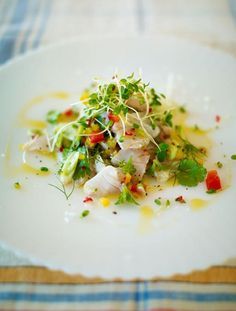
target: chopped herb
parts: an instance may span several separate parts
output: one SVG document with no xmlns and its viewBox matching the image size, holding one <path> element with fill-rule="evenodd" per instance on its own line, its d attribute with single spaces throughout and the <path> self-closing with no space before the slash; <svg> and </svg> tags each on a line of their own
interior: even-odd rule
<svg viewBox="0 0 236 311">
<path fill-rule="evenodd" d="M 153 106 L 158 106 L 162 105 L 160 100 L 160 96 L 157 94 L 153 88 L 151 88 L 150 91 L 151 97 L 152 97 L 150 105 Z"/>
<path fill-rule="evenodd" d="M 134 123 L 133 126 L 133 128 L 137 129 L 137 128 L 141 127 L 136 123 Z"/>
<path fill-rule="evenodd" d="M 21 189 L 21 184 L 19 182 L 15 182 L 14 184 L 14 188 L 18 190 Z"/>
<path fill-rule="evenodd" d="M 61 114 L 59 111 L 53 110 L 51 110 L 47 113 L 46 118 L 47 122 L 53 124 L 57 123 L 59 118 Z"/>
<path fill-rule="evenodd" d="M 195 160 L 191 159 L 184 159 L 179 162 L 179 165 L 176 173 L 176 177 L 178 181 L 181 185 L 193 187 L 191 186 L 197 186 L 198 183 L 204 181 L 207 171 L 204 167 Z"/>
<path fill-rule="evenodd" d="M 120 143 L 124 142 L 124 137 L 122 135 L 119 139 L 119 142 L 122 142 Z"/>
<path fill-rule="evenodd" d="M 164 123 L 169 126 L 172 127 L 173 125 L 173 124 L 172 120 L 173 116 L 171 112 L 168 112 L 165 117 L 164 119 Z"/>
<path fill-rule="evenodd" d="M 212 194 L 216 193 L 216 190 L 214 189 L 209 189 L 209 190 L 205 192 L 208 194 Z"/>
<path fill-rule="evenodd" d="M 154 200 L 155 204 L 160 205 L 161 205 L 161 203 L 160 199 L 156 199 Z"/>
<path fill-rule="evenodd" d="M 167 152 L 169 148 L 169 145 L 165 143 L 160 143 L 159 145 L 159 149 L 158 147 L 156 151 L 157 153 L 157 157 L 160 162 L 162 162 L 166 160 L 167 156 Z"/>
<path fill-rule="evenodd" d="M 132 176 L 136 171 L 136 170 L 133 164 L 132 159 L 133 158 L 129 158 L 129 160 L 127 162 L 125 161 L 124 160 L 119 163 L 119 167 L 121 168 L 122 172 L 126 174 L 127 173 L 131 174 Z"/>
<path fill-rule="evenodd" d="M 81 214 L 80 218 L 84 218 L 88 216 L 90 213 L 90 211 L 88 210 L 84 210 Z"/>
<path fill-rule="evenodd" d="M 181 138 L 182 142 L 183 140 L 183 145 L 182 149 L 185 154 L 187 158 L 191 158 L 194 159 L 200 157 L 200 158 L 204 156 L 205 154 L 204 149 L 202 148 L 198 148 L 189 142 L 188 140 Z"/>
<path fill-rule="evenodd" d="M 133 197 L 126 185 L 124 185 L 123 184 L 122 189 L 119 196 L 117 201 L 114 203 L 117 205 L 126 203 L 130 203 L 134 204 L 139 205 Z"/>
<path fill-rule="evenodd" d="M 223 166 L 223 165 L 219 160 L 216 164 L 218 168 L 222 168 Z"/>
<path fill-rule="evenodd" d="M 61 180 L 57 177 L 58 180 L 61 185 L 61 189 L 59 186 L 53 184 L 49 184 L 49 186 L 53 187 L 61 192 L 65 196 L 66 200 L 68 200 L 72 194 L 75 188 L 75 183 L 74 181 L 72 189 L 68 194 L 65 187 Z"/>
<path fill-rule="evenodd" d="M 168 198 L 166 201 L 166 207 L 169 207 L 170 205 L 170 200 Z"/>
<path fill-rule="evenodd" d="M 43 172 L 48 172 L 50 170 L 46 167 L 42 167 L 39 169 Z"/>
<path fill-rule="evenodd" d="M 183 106 L 182 105 L 179 109 L 180 112 L 182 113 L 186 113 L 186 108 Z"/>
<path fill-rule="evenodd" d="M 236 154 L 232 154 L 234 155 L 231 155 L 231 159 L 234 160 L 236 160 Z"/>
</svg>

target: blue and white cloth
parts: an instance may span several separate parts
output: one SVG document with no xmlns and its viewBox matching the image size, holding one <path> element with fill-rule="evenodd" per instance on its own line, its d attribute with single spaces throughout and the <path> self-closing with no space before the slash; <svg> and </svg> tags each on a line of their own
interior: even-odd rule
<svg viewBox="0 0 236 311">
<path fill-rule="evenodd" d="M 209 0 L 201 1 L 181 0 L 177 1 L 165 0 L 26 0 L 0 0 L 0 64 L 3 64 L 26 51 L 67 39 L 86 35 L 119 34 L 129 35 L 143 33 L 152 34 L 156 33 L 173 34 L 193 39 L 199 42 L 223 49 L 236 55 L 236 0 Z M 58 271 L 52 271 L 42 267 L 32 266 L 25 260 L 8 254 L 5 250 L 0 248 L 0 310 L 128 310 L 157 310 L 161 311 L 188 310 L 236 310 L 236 265 L 228 265 L 209 268 L 208 270 L 195 272 L 184 276 L 173 276 L 172 278 L 143 281 L 124 282 L 88 279 L 78 276 L 70 276 Z"/>
</svg>

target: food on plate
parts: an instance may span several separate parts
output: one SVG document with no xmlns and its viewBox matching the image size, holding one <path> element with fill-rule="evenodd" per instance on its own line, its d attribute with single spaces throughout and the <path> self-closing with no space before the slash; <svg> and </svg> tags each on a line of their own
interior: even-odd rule
<svg viewBox="0 0 236 311">
<path fill-rule="evenodd" d="M 98 81 L 83 92 L 80 101 L 64 111 L 50 110 L 45 117 L 49 127 L 45 130 L 32 129 L 30 133 L 32 139 L 24 145 L 24 152 L 42 151 L 55 153 L 60 164 L 57 172 L 64 189 L 65 186 L 72 183 L 75 189 L 82 186 L 85 194 L 84 202 L 89 203 L 98 197 L 105 205 L 109 205 L 107 196 L 117 194 L 116 205 L 129 203 L 137 205 L 142 198 L 146 196 L 149 182 L 160 187 L 172 180 L 172 185 L 179 184 L 188 187 L 195 187 L 206 179 L 207 191 L 221 191 L 221 183 L 220 178 L 216 170 L 207 172 L 204 163 L 208 155 L 208 151 L 201 143 L 196 144 L 191 141 L 191 137 L 200 129 L 196 126 L 187 126 L 185 122 L 188 115 L 185 106 L 180 106 L 167 98 L 141 79 L 136 78 L 133 74 L 125 78 L 120 78 L 116 75 L 108 82 Z M 176 202 L 185 203 L 185 199 L 181 196 L 176 198 Z M 159 206 L 160 200 L 156 199 L 155 203 Z M 46 171 L 46 166 L 40 169 Z"/>
</svg>

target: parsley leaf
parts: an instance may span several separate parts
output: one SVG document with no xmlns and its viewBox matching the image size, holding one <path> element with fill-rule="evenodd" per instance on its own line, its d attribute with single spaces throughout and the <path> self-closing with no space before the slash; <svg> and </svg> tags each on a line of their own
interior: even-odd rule
<svg viewBox="0 0 236 311">
<path fill-rule="evenodd" d="M 203 181 L 205 178 L 207 171 L 203 166 L 196 161 L 192 159 L 189 159 L 185 158 L 187 159 L 182 159 L 179 163 L 176 174 L 176 177 L 178 181 L 181 185 L 192 187 L 193 186 L 197 186 L 198 183 Z"/>
<path fill-rule="evenodd" d="M 122 189 L 117 201 L 114 203 L 117 205 L 126 203 L 130 203 L 134 204 L 139 205 L 133 197 L 126 185 L 124 185 L 123 184 Z"/>
</svg>

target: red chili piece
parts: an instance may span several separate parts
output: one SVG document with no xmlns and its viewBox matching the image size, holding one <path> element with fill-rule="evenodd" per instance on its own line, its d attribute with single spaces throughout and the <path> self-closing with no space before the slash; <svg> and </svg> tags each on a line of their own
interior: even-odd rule
<svg viewBox="0 0 236 311">
<path fill-rule="evenodd" d="M 138 191 L 137 184 L 132 184 L 130 188 L 131 191 L 137 193 Z"/>
<path fill-rule="evenodd" d="M 206 185 L 208 190 L 216 190 L 214 191 L 220 190 L 222 189 L 221 182 L 220 178 L 217 171 L 216 170 L 212 170 L 208 172 L 206 180 Z"/>
<path fill-rule="evenodd" d="M 180 196 L 176 198 L 175 201 L 182 203 L 186 203 L 185 198 L 184 200 L 183 196 Z"/>
<path fill-rule="evenodd" d="M 120 121 L 118 120 L 120 120 L 118 116 L 111 113 L 108 113 L 108 119 L 113 122 L 115 123 Z"/>
<path fill-rule="evenodd" d="M 125 130 L 125 135 L 128 136 L 133 136 L 134 133 L 132 132 L 134 131 L 128 130 L 126 132 Z"/>
<path fill-rule="evenodd" d="M 83 201 L 85 203 L 93 202 L 93 199 L 90 197 L 85 197 Z"/>
<path fill-rule="evenodd" d="M 71 109 L 67 109 L 69 110 L 64 111 L 64 115 L 68 116 L 66 117 L 71 117 L 73 114 L 73 110 Z"/>
<path fill-rule="evenodd" d="M 215 116 L 215 120 L 218 124 L 221 120 L 221 117 L 218 115 Z"/>
<path fill-rule="evenodd" d="M 103 133 L 93 133 L 89 138 L 91 143 L 97 144 L 95 143 L 103 142 L 105 140 L 104 135 Z"/>
<path fill-rule="evenodd" d="M 61 152 L 63 152 L 64 148 L 62 145 L 59 150 Z"/>
</svg>

